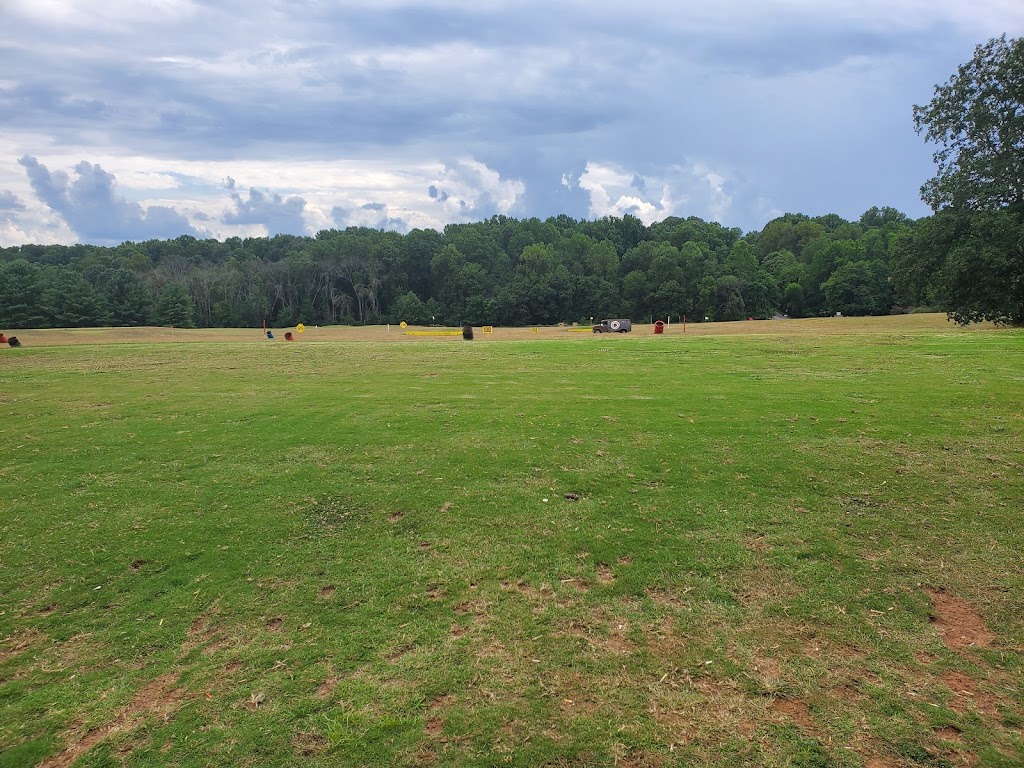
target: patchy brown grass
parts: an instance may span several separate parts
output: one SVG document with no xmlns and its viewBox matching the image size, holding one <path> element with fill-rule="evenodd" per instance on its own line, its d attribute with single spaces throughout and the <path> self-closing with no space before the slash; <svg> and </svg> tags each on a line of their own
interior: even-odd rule
<svg viewBox="0 0 1024 768">
<path fill-rule="evenodd" d="M 975 608 L 968 602 L 957 597 L 943 589 L 925 588 L 926 593 L 930 596 L 932 603 L 932 613 L 930 620 L 941 636 L 946 647 L 953 651 L 969 648 L 986 648 L 990 646 L 994 637 Z"/>
<path fill-rule="evenodd" d="M 177 675 L 173 673 L 165 673 L 141 688 L 130 703 L 119 711 L 112 722 L 104 726 L 86 731 L 73 732 L 67 736 L 68 747 L 62 752 L 49 758 L 40 764 L 39 768 L 68 768 L 80 757 L 102 741 L 114 735 L 132 730 L 142 724 L 147 717 L 154 716 L 169 720 L 182 704 L 195 696 L 176 687 Z"/>
</svg>

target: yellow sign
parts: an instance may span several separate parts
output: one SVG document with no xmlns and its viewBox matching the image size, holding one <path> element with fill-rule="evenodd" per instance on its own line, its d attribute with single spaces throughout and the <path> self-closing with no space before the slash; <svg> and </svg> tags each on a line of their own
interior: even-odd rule
<svg viewBox="0 0 1024 768">
<path fill-rule="evenodd" d="M 482 333 L 485 334 L 493 334 L 493 327 L 489 325 L 484 325 L 486 326 L 482 326 Z"/>
<path fill-rule="evenodd" d="M 532 327 L 530 330 L 532 334 L 537 334 L 539 333 L 539 329 L 536 327 Z"/>
<path fill-rule="evenodd" d="M 305 328 L 304 324 L 300 323 L 296 326 L 296 331 L 300 334 L 304 332 Z"/>
<path fill-rule="evenodd" d="M 400 326 L 400 328 L 404 330 L 405 329 L 409 326 L 407 324 L 405 321 L 401 321 Z"/>
</svg>

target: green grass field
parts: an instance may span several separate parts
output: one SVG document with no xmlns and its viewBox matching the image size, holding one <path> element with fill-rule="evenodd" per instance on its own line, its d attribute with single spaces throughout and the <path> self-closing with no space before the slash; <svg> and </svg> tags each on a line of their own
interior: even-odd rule
<svg viewBox="0 0 1024 768">
<path fill-rule="evenodd" d="M 1011 766 L 1024 764 L 1024 332 L 942 329 L 900 333 L 881 325 L 866 333 L 548 338 L 481 342 L 152 343 L 34 347 L 0 352 L 0 766 L 678 766 Z"/>
</svg>

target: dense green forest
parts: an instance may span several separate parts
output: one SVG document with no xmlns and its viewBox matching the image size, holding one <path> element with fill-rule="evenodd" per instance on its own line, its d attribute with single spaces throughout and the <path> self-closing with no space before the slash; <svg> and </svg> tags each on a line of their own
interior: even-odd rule
<svg viewBox="0 0 1024 768">
<path fill-rule="evenodd" d="M 696 218 L 670 218 L 647 227 L 632 215 L 580 221 L 564 216 L 521 220 L 500 216 L 479 223 L 447 225 L 443 232 L 416 229 L 406 234 L 363 228 L 322 231 L 312 238 L 287 235 L 219 241 L 183 237 L 102 247 L 86 245 L 26 245 L 0 249 L 0 328 L 158 325 L 184 327 L 256 327 L 266 320 L 270 325 L 408 323 L 520 325 L 588 322 L 591 317 L 623 316 L 642 321 L 686 315 L 689 320 L 738 320 L 750 317 L 883 314 L 905 310 L 892 284 L 893 259 L 903 243 L 911 243 L 919 224 L 892 208 L 872 208 L 854 223 L 835 215 L 815 217 L 788 214 L 749 234 Z"/>
</svg>

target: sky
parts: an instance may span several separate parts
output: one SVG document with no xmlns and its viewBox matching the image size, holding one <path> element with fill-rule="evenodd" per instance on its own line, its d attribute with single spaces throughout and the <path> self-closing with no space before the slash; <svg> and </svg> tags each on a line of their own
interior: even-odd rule
<svg viewBox="0 0 1024 768">
<path fill-rule="evenodd" d="M 365 226 L 401 231 L 481 220 L 493 215 L 590 218 L 631 213 L 649 224 L 671 216 L 696 216 L 750 232 L 785 212 L 857 218 L 871 206 L 892 206 L 915 218 L 929 214 L 918 189 L 933 173 L 932 148 L 914 130 L 912 112 L 991 36 L 1024 36 L 1024 4 L 1017 0 L 632 0 L 376 0 L 0 0 L 0 245 L 78 243 L 110 245 L 153 238 L 312 235 L 323 229 Z"/>
</svg>

